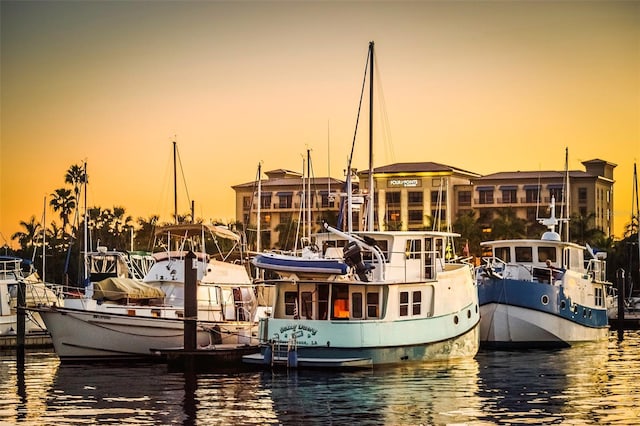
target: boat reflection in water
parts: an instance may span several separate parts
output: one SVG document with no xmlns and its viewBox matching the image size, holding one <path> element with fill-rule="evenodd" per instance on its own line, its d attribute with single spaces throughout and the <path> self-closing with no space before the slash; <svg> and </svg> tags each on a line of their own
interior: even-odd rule
<svg viewBox="0 0 640 426">
<path fill-rule="evenodd" d="M 612 332 L 608 341 L 580 344 L 556 350 L 516 351 L 480 351 L 475 358 L 454 361 L 406 364 L 394 367 L 352 371 L 287 370 L 261 371 L 250 370 L 191 375 L 169 372 L 164 364 L 62 364 L 53 352 L 27 353 L 25 367 L 18 371 L 14 354 L 0 356 L 0 424 L 22 424 L 29 425 L 95 423 L 160 424 L 348 424 L 564 424 L 637 424 L 640 417 L 640 390 L 637 386 L 637 372 L 640 367 L 640 332 L 625 332 L 624 340 L 618 341 Z"/>
</svg>

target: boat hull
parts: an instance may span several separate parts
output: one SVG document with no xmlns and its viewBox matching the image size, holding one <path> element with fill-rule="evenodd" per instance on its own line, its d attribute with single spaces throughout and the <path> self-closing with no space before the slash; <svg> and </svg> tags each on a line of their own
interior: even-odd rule
<svg viewBox="0 0 640 426">
<path fill-rule="evenodd" d="M 183 320 L 137 316 L 62 308 L 53 308 L 49 309 L 41 309 L 40 313 L 51 335 L 54 348 L 61 361 L 116 360 L 147 359 L 157 356 L 152 349 L 158 349 L 182 347 L 184 343 Z M 221 337 L 219 341 L 225 343 L 251 343 L 251 331 L 247 324 L 228 324 L 218 325 L 217 331 Z M 197 345 L 201 347 L 214 345 L 216 338 L 213 333 L 199 328 L 197 336 Z"/>
<path fill-rule="evenodd" d="M 480 318 L 478 306 L 474 303 L 455 312 L 441 316 L 399 321 L 369 320 L 359 321 L 325 321 L 277 319 L 269 318 L 261 319 L 260 328 L 261 342 L 272 342 L 262 347 L 261 354 L 245 357 L 244 361 L 248 363 L 269 365 L 280 363 L 288 363 L 289 352 L 295 349 L 298 367 L 335 367 L 339 368 L 388 365 L 411 362 L 440 361 L 475 356 L 479 348 Z"/>
<path fill-rule="evenodd" d="M 561 285 L 552 285 L 530 281 L 510 279 L 489 278 L 485 280 L 478 286 L 481 318 L 480 331 L 480 339 L 482 347 L 502 347 L 506 348 L 531 347 L 565 347 L 577 342 L 595 341 L 607 338 L 609 330 L 606 307 L 599 308 L 574 301 Z"/>
</svg>

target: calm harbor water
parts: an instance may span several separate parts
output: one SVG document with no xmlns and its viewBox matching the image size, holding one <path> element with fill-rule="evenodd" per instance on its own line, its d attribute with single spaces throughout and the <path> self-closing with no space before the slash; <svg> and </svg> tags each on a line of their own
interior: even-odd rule
<svg viewBox="0 0 640 426">
<path fill-rule="evenodd" d="M 52 351 L 27 352 L 24 370 L 18 371 L 14 353 L 0 355 L 0 424 L 52 425 L 99 424 L 315 424 L 430 425 L 461 424 L 478 425 L 501 424 L 640 424 L 640 332 L 626 332 L 621 342 L 613 331 L 608 341 L 585 344 L 561 350 L 513 351 L 482 351 L 472 360 L 443 364 L 425 364 L 352 372 L 294 371 L 246 371 L 230 373 L 211 373 L 188 376 L 179 372 L 169 372 L 164 364 L 108 365 L 62 365 Z"/>
</svg>

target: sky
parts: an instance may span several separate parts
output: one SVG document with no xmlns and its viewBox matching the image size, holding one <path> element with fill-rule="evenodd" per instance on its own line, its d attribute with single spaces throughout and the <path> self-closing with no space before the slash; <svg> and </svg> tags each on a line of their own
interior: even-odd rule
<svg viewBox="0 0 640 426">
<path fill-rule="evenodd" d="M 58 216 L 45 206 L 54 191 L 64 186 L 64 175 L 71 165 L 86 163 L 89 178 L 88 205 L 109 208 L 122 205 L 134 219 L 158 214 L 168 222 L 173 211 L 172 142 L 177 141 L 183 178 L 178 198 L 180 213 L 189 212 L 189 199 L 194 200 L 196 216 L 206 220 L 235 221 L 233 185 L 254 181 L 259 163 L 264 171 L 282 168 L 302 172 L 306 150 L 311 150 L 314 177 L 331 175 L 342 180 L 355 134 L 354 168 L 368 168 L 368 117 L 364 115 L 355 129 L 369 41 L 375 41 L 374 166 L 400 162 L 431 161 L 482 174 L 504 171 L 564 170 L 566 147 L 571 170 L 585 170 L 580 162 L 598 158 L 615 164 L 614 232 L 619 238 L 631 218 L 634 163 L 640 158 L 640 1 L 415 1 L 411 2 L 271 1 L 0 1 L 0 245 L 17 245 L 10 237 L 33 216 L 49 223 Z"/>
</svg>

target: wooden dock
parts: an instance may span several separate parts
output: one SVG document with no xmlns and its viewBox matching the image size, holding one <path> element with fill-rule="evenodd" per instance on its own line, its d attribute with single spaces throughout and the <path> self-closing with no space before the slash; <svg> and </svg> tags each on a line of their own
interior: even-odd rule
<svg viewBox="0 0 640 426">
<path fill-rule="evenodd" d="M 25 348 L 49 348 L 53 347 L 50 335 L 46 332 L 36 332 L 34 333 L 27 333 L 25 336 Z M 9 335 L 4 335 L 0 336 L 0 350 L 11 350 L 17 348 L 17 334 L 11 334 Z"/>
<path fill-rule="evenodd" d="M 192 350 L 184 350 L 183 348 L 165 349 L 152 349 L 152 352 L 166 360 L 168 367 L 172 370 L 184 370 L 188 368 L 193 368 L 197 371 L 211 371 L 222 370 L 232 368 L 238 368 L 243 366 L 242 358 L 244 355 L 253 354 L 259 352 L 259 346 L 252 345 L 219 344 L 211 347 Z"/>
</svg>

